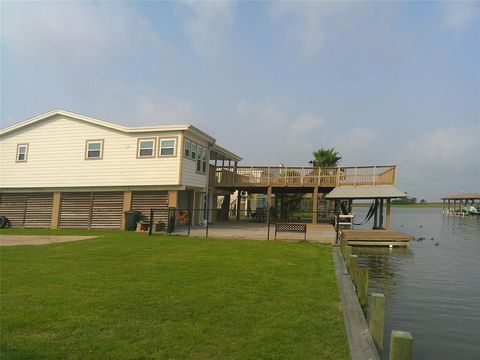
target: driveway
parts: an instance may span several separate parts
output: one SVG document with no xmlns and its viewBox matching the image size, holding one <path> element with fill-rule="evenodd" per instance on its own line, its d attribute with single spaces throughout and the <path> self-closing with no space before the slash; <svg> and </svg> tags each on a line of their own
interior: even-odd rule
<svg viewBox="0 0 480 360">
<path fill-rule="evenodd" d="M 65 236 L 31 235 L 0 235 L 0 246 L 30 245 L 39 245 L 46 244 L 67 242 L 83 240 L 95 238 L 98 236 Z"/>
</svg>

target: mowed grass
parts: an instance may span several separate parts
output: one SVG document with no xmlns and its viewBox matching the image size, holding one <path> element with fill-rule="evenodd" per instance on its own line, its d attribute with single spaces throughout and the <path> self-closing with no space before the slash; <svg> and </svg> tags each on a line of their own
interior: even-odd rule
<svg viewBox="0 0 480 360">
<path fill-rule="evenodd" d="M 0 235 L 10 234 L 99 235 L 96 239 L 47 245 L 1 247 L 1 359 L 8 359 L 284 359 L 347 359 L 349 355 L 330 247 L 318 244 L 236 240 L 222 240 L 164 236 L 149 237 L 145 234 L 114 231 L 60 230 L 22 230 L 9 229 L 0 231 Z"/>
</svg>

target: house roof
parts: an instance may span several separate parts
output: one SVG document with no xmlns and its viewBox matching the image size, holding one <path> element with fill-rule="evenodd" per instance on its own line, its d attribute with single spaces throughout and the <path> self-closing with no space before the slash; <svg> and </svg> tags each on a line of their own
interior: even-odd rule
<svg viewBox="0 0 480 360">
<path fill-rule="evenodd" d="M 216 139 L 207 134 L 194 126 L 189 124 L 171 125 L 165 125 L 141 127 L 128 127 L 91 117 L 82 115 L 64 110 L 59 109 L 55 109 L 7 127 L 0 130 L 0 136 L 2 136 L 31 125 L 48 119 L 54 116 L 65 116 L 88 123 L 108 128 L 126 133 L 141 133 L 148 132 L 171 131 L 190 131 L 202 138 L 215 145 Z M 239 162 L 242 158 L 232 153 L 225 149 L 220 148 L 229 153 L 228 155 Z"/>
<path fill-rule="evenodd" d="M 407 193 L 403 192 L 393 185 L 359 185 L 355 186 L 345 185 L 343 186 L 339 186 L 335 188 L 328 194 L 326 196 L 327 199 L 367 199 L 390 198 L 400 198 L 407 197 Z"/>
<path fill-rule="evenodd" d="M 464 199 L 471 200 L 475 200 L 480 199 L 480 193 L 463 193 L 461 194 L 454 194 L 443 197 L 440 199 L 449 200 L 466 200 Z"/>
</svg>

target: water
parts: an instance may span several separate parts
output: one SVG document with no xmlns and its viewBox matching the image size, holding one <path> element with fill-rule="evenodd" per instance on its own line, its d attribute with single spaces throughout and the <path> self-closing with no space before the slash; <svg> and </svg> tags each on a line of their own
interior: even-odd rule
<svg viewBox="0 0 480 360">
<path fill-rule="evenodd" d="M 353 253 L 359 255 L 359 264 L 369 268 L 369 287 L 371 291 L 384 293 L 386 298 L 385 323 L 385 347 L 384 358 L 388 359 L 389 336 L 392 329 L 409 331 L 414 339 L 414 359 L 480 359 L 480 216 L 470 217 L 443 216 L 439 208 L 392 208 L 392 227 L 417 237 L 426 237 L 424 241 L 411 241 L 407 249 L 367 248 L 354 248 Z M 357 223 L 366 216 L 367 208 L 355 208 Z"/>
</svg>

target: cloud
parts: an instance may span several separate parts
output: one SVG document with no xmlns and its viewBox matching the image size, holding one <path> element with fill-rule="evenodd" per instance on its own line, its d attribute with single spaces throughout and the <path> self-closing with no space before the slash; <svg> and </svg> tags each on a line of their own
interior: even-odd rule
<svg viewBox="0 0 480 360">
<path fill-rule="evenodd" d="M 325 123 L 320 116 L 307 112 L 294 113 L 285 107 L 273 102 L 266 102 L 252 105 L 244 101 L 237 102 L 237 121 L 244 129 L 248 129 L 247 137 L 250 144 L 267 144 L 266 151 L 262 154 L 265 158 L 266 163 L 270 162 L 277 163 L 284 162 L 293 165 L 300 165 L 298 159 L 303 157 L 305 165 L 310 160 L 311 154 L 316 148 L 317 144 L 315 144 Z M 247 161 L 259 160 L 259 154 L 244 153 Z"/>
<path fill-rule="evenodd" d="M 190 1 L 182 3 L 189 8 L 189 14 L 184 17 L 183 22 L 183 28 L 189 38 L 191 46 L 198 55 L 205 58 L 212 58 L 218 56 L 221 52 L 228 44 L 228 38 L 234 22 L 234 17 L 235 3 L 228 1 L 216 1 L 202 2 Z"/>
<path fill-rule="evenodd" d="M 441 128 L 432 133 L 424 135 L 416 140 L 407 144 L 403 158 L 411 164 L 414 168 L 433 171 L 448 169 L 455 171 L 464 170 L 476 163 L 473 159 L 478 152 L 478 143 L 473 132 L 455 127 L 449 127 L 447 128 Z"/>
<path fill-rule="evenodd" d="M 415 191 L 415 195 L 421 197 L 435 195 L 439 196 L 459 192 L 463 189 L 467 192 L 475 192 L 480 190 L 478 178 L 480 174 L 480 145 L 478 138 L 480 129 L 468 128 L 447 127 L 440 128 L 433 132 L 425 134 L 406 144 L 398 155 L 399 173 L 399 181 L 401 185 L 406 184 L 406 190 L 410 192 Z M 438 200 L 435 196 L 430 200 Z"/>
<path fill-rule="evenodd" d="M 147 47 L 159 53 L 174 51 L 156 33 L 149 22 L 131 7 L 122 3 L 86 2 L 60 3 L 18 3 L 5 6 L 3 17 L 3 27 L 2 41 L 17 59 L 34 61 L 38 63 L 59 64 L 82 64 L 109 65 L 113 62 L 120 61 L 126 62 Z"/>
<path fill-rule="evenodd" d="M 342 131 L 334 137 L 333 145 L 342 157 L 342 164 L 349 165 L 374 165 L 372 164 L 384 165 L 380 162 L 387 161 L 375 150 L 380 146 L 382 146 L 378 133 L 371 129 L 360 127 L 349 130 Z"/>
<path fill-rule="evenodd" d="M 462 33 L 467 31 L 471 29 L 478 17 L 480 7 L 478 3 L 473 1 L 452 1 L 441 4 L 443 5 L 444 25 L 446 29 L 455 33 Z"/>
<path fill-rule="evenodd" d="M 298 51 L 301 56 L 306 57 L 314 56 L 321 52 L 327 37 L 327 29 L 333 26 L 338 20 L 331 22 L 331 17 L 334 13 L 341 12 L 349 6 L 345 3 L 313 2 L 302 2 L 285 1 L 281 2 L 274 2 L 270 7 L 268 13 L 269 19 L 280 26 L 288 43 Z"/>
</svg>

